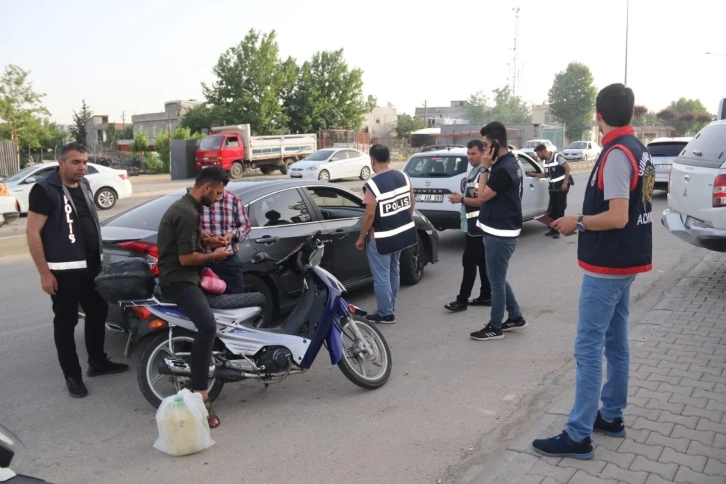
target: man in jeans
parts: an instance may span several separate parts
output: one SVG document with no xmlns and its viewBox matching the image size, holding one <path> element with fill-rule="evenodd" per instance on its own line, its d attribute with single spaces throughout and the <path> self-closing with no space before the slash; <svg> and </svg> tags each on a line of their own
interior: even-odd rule
<svg viewBox="0 0 726 484">
<path fill-rule="evenodd" d="M 193 323 L 197 330 L 191 353 L 191 391 L 201 393 L 209 412 L 208 421 L 210 427 L 215 428 L 220 424 L 220 420 L 212 409 L 208 394 L 208 376 L 217 327 L 215 317 L 211 310 L 207 299 L 199 286 L 201 267 L 209 263 L 224 261 L 231 253 L 226 247 L 226 240 L 220 236 L 202 238 L 201 215 L 204 206 L 209 207 L 222 196 L 227 178 L 224 170 L 218 167 L 211 167 L 201 171 L 197 176 L 194 187 L 186 194 L 168 208 L 161 220 L 158 234 L 159 262 L 159 276 L 162 293 L 164 298 L 176 304 Z M 212 253 L 203 253 L 202 244 L 216 248 Z"/>
<path fill-rule="evenodd" d="M 575 358 L 577 363 L 575 402 L 565 429 L 558 437 L 534 440 L 533 447 L 540 453 L 550 456 L 569 456 L 581 459 L 591 459 L 594 453 L 591 437 L 593 431 L 616 437 L 625 437 L 623 410 L 627 403 L 629 368 L 628 324 L 630 288 L 637 274 L 652 270 L 652 196 L 655 171 L 648 151 L 636 137 L 630 124 L 634 107 L 634 92 L 622 84 L 613 84 L 601 90 L 596 99 L 596 117 L 603 136 L 603 150 L 593 170 L 586 189 L 582 214 L 563 217 L 553 223 L 553 227 L 565 235 L 578 234 L 578 263 L 585 272 L 579 303 L 579 317 L 575 347 Z M 608 362 L 607 381 L 601 390 L 603 349 Z"/>
<path fill-rule="evenodd" d="M 481 330 L 471 333 L 471 338 L 480 341 L 500 340 L 504 338 L 504 332 L 523 329 L 529 326 L 522 315 L 511 287 L 506 279 L 509 261 L 515 250 L 522 225 L 522 171 L 515 156 L 507 149 L 507 133 L 503 124 L 495 121 L 482 128 L 481 133 L 484 138 L 484 154 L 482 158 L 483 171 L 480 176 L 478 197 L 481 204 L 477 225 L 484 233 L 483 241 L 485 248 L 487 273 L 491 288 L 492 309 L 489 324 Z M 505 307 L 509 317 L 503 323 Z"/>
<path fill-rule="evenodd" d="M 390 151 L 386 146 L 377 144 L 370 147 L 371 166 L 375 174 L 364 186 L 364 202 L 366 208 L 359 237 L 355 245 L 358 250 L 366 250 L 370 267 L 374 280 L 374 288 L 378 309 L 376 313 L 366 316 L 369 321 L 382 324 L 395 324 L 395 305 L 400 283 L 400 255 L 405 248 L 415 245 L 418 241 L 415 225 L 412 216 L 414 206 L 412 186 L 407 176 L 399 171 L 390 169 Z"/>
</svg>

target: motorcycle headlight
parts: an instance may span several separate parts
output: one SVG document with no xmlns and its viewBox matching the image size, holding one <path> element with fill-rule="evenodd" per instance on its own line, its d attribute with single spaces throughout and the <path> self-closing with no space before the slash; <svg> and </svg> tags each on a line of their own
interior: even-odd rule
<svg viewBox="0 0 726 484">
<path fill-rule="evenodd" d="M 308 167 L 307 170 L 314 171 L 312 170 L 317 170 L 319 167 L 319 165 L 315 165 Z"/>
</svg>

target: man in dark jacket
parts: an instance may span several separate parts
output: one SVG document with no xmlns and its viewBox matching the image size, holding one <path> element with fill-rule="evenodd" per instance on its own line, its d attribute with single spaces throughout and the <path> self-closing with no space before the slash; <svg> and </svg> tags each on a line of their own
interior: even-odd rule
<svg viewBox="0 0 726 484">
<path fill-rule="evenodd" d="M 77 398 L 84 397 L 89 393 L 82 379 L 82 372 L 76 350 L 74 332 L 78 319 L 79 303 L 85 315 L 85 338 L 89 367 L 87 375 L 91 377 L 128 371 L 128 365 L 111 362 L 104 352 L 105 324 L 108 308 L 107 304 L 97 291 L 94 280 L 101 270 L 102 248 L 100 225 L 89 183 L 84 177 L 87 172 L 87 148 L 81 144 L 71 143 L 61 148 L 58 169 L 32 187 L 29 197 L 29 209 L 26 233 L 30 252 L 41 278 L 41 288 L 52 297 L 54 316 L 54 337 L 60 363 L 70 395 Z"/>
</svg>

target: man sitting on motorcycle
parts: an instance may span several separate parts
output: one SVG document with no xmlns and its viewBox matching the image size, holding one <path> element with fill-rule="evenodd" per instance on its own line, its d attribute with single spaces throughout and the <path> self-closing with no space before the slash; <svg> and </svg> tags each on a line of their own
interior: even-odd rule
<svg viewBox="0 0 726 484">
<path fill-rule="evenodd" d="M 213 410 L 208 395 L 208 377 L 214 342 L 216 337 L 216 322 L 207 300 L 199 286 L 201 268 L 208 263 L 224 261 L 231 253 L 226 250 L 227 243 L 224 237 L 202 237 L 201 216 L 204 206 L 209 207 L 222 196 L 227 178 L 226 173 L 220 167 L 211 167 L 200 171 L 193 186 L 183 197 L 168 208 L 161 220 L 158 233 L 159 265 L 159 276 L 162 293 L 165 299 L 177 305 L 194 324 L 198 330 L 191 352 L 191 388 L 193 392 L 201 393 L 209 413 L 208 420 L 210 428 L 216 428 L 220 423 L 220 419 Z M 203 245 L 215 249 L 210 253 L 203 253 Z"/>
</svg>

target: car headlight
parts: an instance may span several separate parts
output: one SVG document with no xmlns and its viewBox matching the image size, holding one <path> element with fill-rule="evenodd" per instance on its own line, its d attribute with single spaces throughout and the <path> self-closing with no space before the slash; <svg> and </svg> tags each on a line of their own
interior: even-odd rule
<svg viewBox="0 0 726 484">
<path fill-rule="evenodd" d="M 308 167 L 307 170 L 314 171 L 312 170 L 317 170 L 319 167 L 319 165 L 315 165 Z"/>
</svg>

